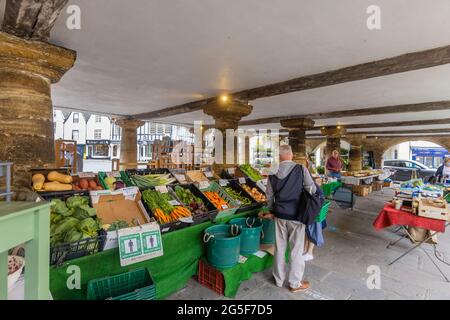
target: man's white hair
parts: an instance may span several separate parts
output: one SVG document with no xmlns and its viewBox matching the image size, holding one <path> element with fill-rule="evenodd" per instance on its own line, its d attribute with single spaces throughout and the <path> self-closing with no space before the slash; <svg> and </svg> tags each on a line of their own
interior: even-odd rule
<svg viewBox="0 0 450 320">
<path fill-rule="evenodd" d="M 281 145 L 279 148 L 279 155 L 282 156 L 286 156 L 293 155 L 293 153 L 292 149 L 290 145 Z"/>
</svg>

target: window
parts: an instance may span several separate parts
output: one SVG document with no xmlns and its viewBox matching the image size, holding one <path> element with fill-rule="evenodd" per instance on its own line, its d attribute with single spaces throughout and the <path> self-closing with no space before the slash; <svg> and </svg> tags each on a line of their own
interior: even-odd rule
<svg viewBox="0 0 450 320">
<path fill-rule="evenodd" d="M 102 130 L 100 129 L 95 129 L 94 132 L 94 139 L 101 139 L 102 137 Z"/>
<path fill-rule="evenodd" d="M 72 130 L 72 140 L 78 140 L 79 138 L 79 131 L 77 130 Z"/>
<path fill-rule="evenodd" d="M 422 167 L 414 163 L 410 162 L 405 162 L 404 165 L 405 167 L 410 168 L 417 169 L 421 169 Z"/>
<path fill-rule="evenodd" d="M 113 145 L 112 151 L 112 155 L 113 157 L 117 157 L 118 155 L 118 145 Z"/>
<path fill-rule="evenodd" d="M 97 123 L 101 123 L 101 119 L 102 121 L 101 116 L 97 115 L 96 115 L 95 118 L 95 122 Z"/>
<path fill-rule="evenodd" d="M 79 113 L 74 113 L 73 116 L 73 123 L 79 123 Z"/>
</svg>

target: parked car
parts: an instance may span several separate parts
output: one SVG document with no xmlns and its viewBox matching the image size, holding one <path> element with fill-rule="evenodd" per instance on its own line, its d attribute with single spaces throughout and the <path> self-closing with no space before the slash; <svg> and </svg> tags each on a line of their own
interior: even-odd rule
<svg viewBox="0 0 450 320">
<path fill-rule="evenodd" d="M 397 181 L 405 181 L 410 180 L 413 174 L 413 170 L 417 172 L 417 177 L 423 179 L 426 183 L 435 175 L 436 169 L 430 168 L 419 162 L 412 160 L 408 160 L 395 159 L 391 160 L 384 160 L 382 168 L 390 170 L 395 173 L 391 177 L 392 180 Z"/>
</svg>

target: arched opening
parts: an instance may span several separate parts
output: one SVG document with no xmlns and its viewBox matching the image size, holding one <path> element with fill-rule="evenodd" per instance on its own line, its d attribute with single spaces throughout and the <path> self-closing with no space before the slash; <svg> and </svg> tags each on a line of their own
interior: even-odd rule
<svg viewBox="0 0 450 320">
<path fill-rule="evenodd" d="M 442 163 L 445 156 L 450 156 L 450 152 L 442 145 L 429 140 L 411 140 L 397 143 L 388 148 L 383 154 L 383 160 L 410 160 L 418 162 L 432 169 L 438 168 Z"/>
</svg>

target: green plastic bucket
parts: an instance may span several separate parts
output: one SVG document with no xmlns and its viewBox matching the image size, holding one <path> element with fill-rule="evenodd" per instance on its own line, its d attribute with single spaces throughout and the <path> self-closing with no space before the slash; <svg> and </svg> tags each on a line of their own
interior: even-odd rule
<svg viewBox="0 0 450 320">
<path fill-rule="evenodd" d="M 263 225 L 260 218 L 249 217 L 247 218 L 237 218 L 233 219 L 229 222 L 231 226 L 236 225 L 241 229 L 241 234 L 240 253 L 245 255 L 252 254 L 256 252 L 260 249 L 261 237 Z"/>
<path fill-rule="evenodd" d="M 263 236 L 261 240 L 262 245 L 263 244 L 274 244 L 275 242 L 275 220 L 273 219 L 264 219 L 262 220 L 263 226 Z"/>
<path fill-rule="evenodd" d="M 209 264 L 216 268 L 220 269 L 233 267 L 235 265 L 239 262 L 241 234 L 239 228 L 228 225 L 217 225 L 209 227 L 205 230 L 203 239 L 206 244 L 206 257 Z"/>
</svg>

